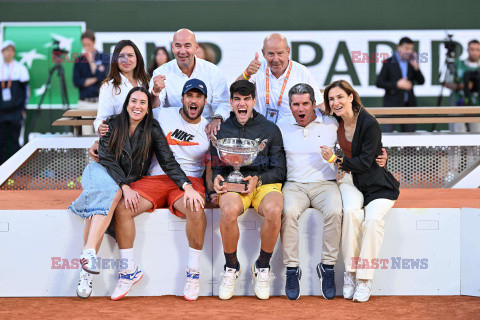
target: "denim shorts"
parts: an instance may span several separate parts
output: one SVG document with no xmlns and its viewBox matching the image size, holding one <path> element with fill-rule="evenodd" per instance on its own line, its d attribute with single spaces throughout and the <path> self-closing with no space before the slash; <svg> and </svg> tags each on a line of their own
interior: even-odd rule
<svg viewBox="0 0 480 320">
<path fill-rule="evenodd" d="M 112 204 L 119 187 L 103 166 L 96 162 L 93 161 L 85 167 L 82 177 L 82 188 L 83 190 L 79 197 L 69 206 L 69 209 L 79 216 L 85 218 L 98 214 L 106 216 Z"/>
</svg>

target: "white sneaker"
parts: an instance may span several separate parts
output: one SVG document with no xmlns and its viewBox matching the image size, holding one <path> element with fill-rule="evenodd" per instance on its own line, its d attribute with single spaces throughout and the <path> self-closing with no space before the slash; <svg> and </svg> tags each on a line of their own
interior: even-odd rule
<svg viewBox="0 0 480 320">
<path fill-rule="evenodd" d="M 112 300 L 118 300 L 122 298 L 127 295 L 130 290 L 132 286 L 142 279 L 144 274 L 142 270 L 137 266 L 136 266 L 134 270 L 126 270 L 119 273 L 119 277 L 117 285 L 111 297 Z"/>
<path fill-rule="evenodd" d="M 222 273 L 222 277 L 219 289 L 219 298 L 222 300 L 228 300 L 234 295 L 235 287 L 236 282 L 240 274 L 240 266 L 238 270 L 236 269 L 226 267 L 224 273 Z"/>
<path fill-rule="evenodd" d="M 351 272 L 344 272 L 344 278 L 343 293 L 344 299 L 348 299 L 349 300 L 353 298 L 355 290 L 355 273 Z"/>
<path fill-rule="evenodd" d="M 188 268 L 187 267 L 186 274 L 186 280 L 184 288 L 184 298 L 189 301 L 194 301 L 198 298 L 200 289 L 199 282 L 200 271 L 198 269 Z"/>
<path fill-rule="evenodd" d="M 89 273 L 94 274 L 98 274 L 100 273 L 99 264 L 100 264 L 94 249 L 86 249 L 82 251 L 80 258 L 80 263 L 82 267 L 82 269 Z"/>
<path fill-rule="evenodd" d="M 270 268 L 257 268 L 256 263 L 254 263 L 251 268 L 252 270 L 254 285 L 254 292 L 258 299 L 264 300 L 269 299 L 270 291 Z"/>
<path fill-rule="evenodd" d="M 357 283 L 353 299 L 354 302 L 364 302 L 368 301 L 370 296 L 372 292 L 372 288 L 373 288 L 371 280 L 357 279 Z"/>
<path fill-rule="evenodd" d="M 84 270 L 80 270 L 80 273 L 78 285 L 76 289 L 76 293 L 79 298 L 85 299 L 89 297 L 91 295 L 92 291 L 92 274 L 88 273 Z"/>
</svg>

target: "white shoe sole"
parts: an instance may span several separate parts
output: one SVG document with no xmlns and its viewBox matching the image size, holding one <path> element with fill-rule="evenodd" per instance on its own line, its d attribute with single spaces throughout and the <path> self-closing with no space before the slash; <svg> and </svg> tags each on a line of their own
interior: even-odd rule
<svg viewBox="0 0 480 320">
<path fill-rule="evenodd" d="M 100 270 L 94 270 L 86 268 L 86 266 L 82 266 L 82 269 L 87 272 L 91 274 L 96 275 L 100 274 Z"/>
<path fill-rule="evenodd" d="M 187 298 L 184 294 L 184 299 L 187 301 L 195 301 L 199 298 L 197 297 L 193 299 L 191 299 Z"/>
<path fill-rule="evenodd" d="M 353 302 L 355 302 L 360 303 L 369 301 L 370 296 L 369 298 L 368 296 L 368 299 L 364 300 L 360 300 L 357 298 L 353 298 Z"/>
<path fill-rule="evenodd" d="M 132 283 L 132 285 L 128 291 L 122 295 L 115 298 L 111 297 L 111 300 L 116 301 L 121 299 L 127 295 L 131 290 L 131 287 L 137 283 L 143 278 L 144 274 L 142 273 L 141 277 L 139 279 Z"/>
<path fill-rule="evenodd" d="M 76 289 L 76 293 L 78 298 L 85 299 L 89 298 L 90 297 L 92 292 L 91 291 L 89 295 L 85 297 L 86 296 L 81 296 L 79 293 L 78 289 Z"/>
</svg>

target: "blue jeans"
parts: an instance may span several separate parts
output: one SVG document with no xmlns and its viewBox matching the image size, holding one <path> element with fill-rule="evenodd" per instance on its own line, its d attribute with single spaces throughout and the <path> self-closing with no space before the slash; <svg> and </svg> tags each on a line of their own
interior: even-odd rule
<svg viewBox="0 0 480 320">
<path fill-rule="evenodd" d="M 82 193 L 69 207 L 69 209 L 79 216 L 85 218 L 91 217 L 92 215 L 99 214 L 106 216 L 112 204 L 119 187 L 102 165 L 93 161 L 85 167 L 82 177 Z"/>
</svg>

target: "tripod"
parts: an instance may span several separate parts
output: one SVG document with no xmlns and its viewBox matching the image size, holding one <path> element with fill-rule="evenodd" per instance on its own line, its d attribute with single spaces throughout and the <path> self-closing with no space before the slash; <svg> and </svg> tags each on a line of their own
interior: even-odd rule
<svg viewBox="0 0 480 320">
<path fill-rule="evenodd" d="M 64 74 L 64 70 L 60 58 L 62 53 L 58 54 L 55 50 L 53 53 L 55 58 L 55 66 L 49 70 L 49 74 L 47 80 L 45 84 L 45 91 L 43 92 L 38 104 L 36 111 L 34 115 L 31 123 L 28 130 L 27 139 L 28 143 L 28 134 L 31 132 L 35 125 L 39 115 L 41 111 L 41 106 L 48 91 L 50 87 L 51 81 L 56 71 L 60 81 L 62 104 L 63 104 L 63 111 L 70 109 L 67 90 L 66 85 Z"/>
<path fill-rule="evenodd" d="M 447 35 L 448 41 L 444 44 L 447 51 L 445 62 L 445 69 L 441 72 L 439 77 L 441 86 L 440 93 L 438 97 L 436 106 L 439 107 L 442 105 L 443 95 L 443 90 L 446 83 L 454 83 L 456 72 L 455 62 L 456 46 L 455 42 L 452 41 L 452 35 Z M 432 124 L 430 132 L 436 131 L 437 124 Z"/>
</svg>

